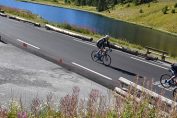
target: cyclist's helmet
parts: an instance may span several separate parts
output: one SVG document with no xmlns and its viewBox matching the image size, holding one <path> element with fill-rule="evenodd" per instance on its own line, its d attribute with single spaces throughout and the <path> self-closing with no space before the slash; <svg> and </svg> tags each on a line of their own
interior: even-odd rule
<svg viewBox="0 0 177 118">
<path fill-rule="evenodd" d="M 108 39 L 111 37 L 108 35 L 106 35 L 105 38 Z"/>
</svg>

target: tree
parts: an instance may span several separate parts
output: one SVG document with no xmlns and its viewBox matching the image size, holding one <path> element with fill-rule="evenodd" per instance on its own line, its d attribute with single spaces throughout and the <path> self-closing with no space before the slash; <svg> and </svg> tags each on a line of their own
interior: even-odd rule
<svg viewBox="0 0 177 118">
<path fill-rule="evenodd" d="M 163 9 L 162 7 L 162 10 L 163 14 L 167 14 L 168 8 L 167 4 Z"/>
<path fill-rule="evenodd" d="M 99 11 L 109 10 L 109 9 L 114 7 L 115 3 L 115 0 L 98 0 L 97 6 L 96 7 L 97 11 L 98 11 L 101 12 Z"/>
<path fill-rule="evenodd" d="M 75 0 L 74 3 L 75 5 L 80 6 L 81 4 L 80 5 L 81 1 L 82 0 Z"/>
<path fill-rule="evenodd" d="M 118 0 L 64 0 L 65 3 L 73 3 L 78 6 L 84 5 L 95 6 L 98 12 L 99 11 L 109 10 L 109 9 L 114 7 L 114 4 L 115 6 L 118 2 Z"/>
</svg>

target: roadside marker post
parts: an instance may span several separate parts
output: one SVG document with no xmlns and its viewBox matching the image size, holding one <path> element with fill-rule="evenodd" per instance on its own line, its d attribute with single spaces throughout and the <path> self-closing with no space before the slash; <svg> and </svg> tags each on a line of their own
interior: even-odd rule
<svg viewBox="0 0 177 118">
<path fill-rule="evenodd" d="M 25 48 L 27 48 L 27 44 L 25 43 L 24 43 L 21 45 Z"/>
</svg>

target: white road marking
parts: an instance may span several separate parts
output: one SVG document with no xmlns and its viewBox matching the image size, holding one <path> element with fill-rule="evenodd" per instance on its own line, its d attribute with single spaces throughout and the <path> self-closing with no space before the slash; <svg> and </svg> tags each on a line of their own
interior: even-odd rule
<svg viewBox="0 0 177 118">
<path fill-rule="evenodd" d="M 127 55 L 129 55 L 129 56 L 134 56 L 134 57 L 131 57 L 132 59 L 138 60 L 151 65 L 153 65 L 168 70 L 169 69 L 149 62 L 147 62 L 139 59 L 138 58 L 144 59 L 144 58 L 139 57 L 137 58 L 137 57 L 131 54 L 129 54 L 127 53 Z M 83 44 L 87 44 L 96 47 L 96 45 L 92 43 L 85 42 L 80 40 L 77 40 L 77 39 L 72 39 L 78 42 L 83 43 Z M 124 52 L 120 51 L 120 50 L 113 49 L 114 51 L 117 51 L 123 54 Z M 135 57 L 136 57 L 136 58 Z"/>
<path fill-rule="evenodd" d="M 37 49 L 41 49 L 40 48 L 28 43 L 19 39 L 16 39 L 19 41 L 26 44 L 31 46 Z"/>
<path fill-rule="evenodd" d="M 112 80 L 112 78 L 111 78 L 99 73 L 87 68 L 74 62 L 72 62 L 72 64 L 80 67 L 91 72 L 103 77 L 109 80 Z"/>
<path fill-rule="evenodd" d="M 169 69 L 155 64 L 148 62 L 145 61 L 137 58 L 131 57 L 132 59 L 140 61 L 151 65 L 159 67 L 164 69 L 169 70 Z"/>
<path fill-rule="evenodd" d="M 151 83 L 154 85 L 160 85 L 160 81 L 155 81 L 157 82 Z"/>
<path fill-rule="evenodd" d="M 145 63 L 159 67 L 164 69 L 169 70 L 169 68 L 166 68 L 162 66 L 159 66 L 159 65 L 148 62 L 142 60 L 140 60 L 145 58 L 138 57 L 138 58 L 135 56 L 131 54 L 126 53 L 128 54 L 126 55 L 133 56 L 129 58 L 131 58 Z M 73 39 L 74 40 L 81 43 L 90 45 L 96 47 L 96 45 L 95 44 L 82 41 L 81 40 Z M 123 54 L 125 53 L 119 50 L 113 49 L 113 50 Z M 141 58 L 141 59 L 137 59 L 140 58 Z M 135 57 L 136 57 L 136 58 L 135 59 Z"/>
<path fill-rule="evenodd" d="M 73 40 L 81 43 L 90 45 L 95 47 L 97 46 L 92 43 L 85 42 L 80 40 L 74 39 Z"/>
<path fill-rule="evenodd" d="M 173 91 L 175 89 L 173 87 L 165 88 L 161 85 L 160 81 L 155 81 L 157 82 L 151 83 L 155 86 L 159 86 L 157 87 L 162 88 L 168 91 Z"/>
</svg>

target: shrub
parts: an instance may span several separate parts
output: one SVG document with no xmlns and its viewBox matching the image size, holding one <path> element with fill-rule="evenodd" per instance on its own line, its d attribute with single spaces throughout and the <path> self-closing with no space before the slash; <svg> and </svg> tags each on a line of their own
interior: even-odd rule
<svg viewBox="0 0 177 118">
<path fill-rule="evenodd" d="M 172 13 L 174 14 L 175 13 L 175 9 L 172 9 L 171 12 Z"/>
<path fill-rule="evenodd" d="M 139 2 L 138 0 L 133 0 L 134 5 L 136 6 L 140 3 Z"/>
<path fill-rule="evenodd" d="M 174 8 L 177 8 L 177 3 L 175 3 Z"/>
<path fill-rule="evenodd" d="M 141 9 L 140 8 L 139 13 L 143 13 L 143 10 Z"/>
<path fill-rule="evenodd" d="M 130 5 L 129 2 L 126 6 L 127 8 L 131 6 Z"/>
<path fill-rule="evenodd" d="M 150 7 L 150 3 L 148 3 L 148 7 Z"/>
<path fill-rule="evenodd" d="M 57 27 L 60 27 L 66 29 L 75 31 L 80 33 L 89 34 L 95 34 L 95 31 L 86 27 L 84 28 L 82 28 L 78 26 L 71 25 L 67 23 L 62 23 L 64 24 L 60 23 L 62 24 L 56 24 Z M 54 25 L 55 27 L 55 24 Z"/>
<path fill-rule="evenodd" d="M 57 0 L 53 0 L 53 2 L 59 2 Z"/>
<path fill-rule="evenodd" d="M 168 8 L 168 6 L 166 6 L 163 8 L 162 9 L 163 14 L 167 14 Z"/>
</svg>

